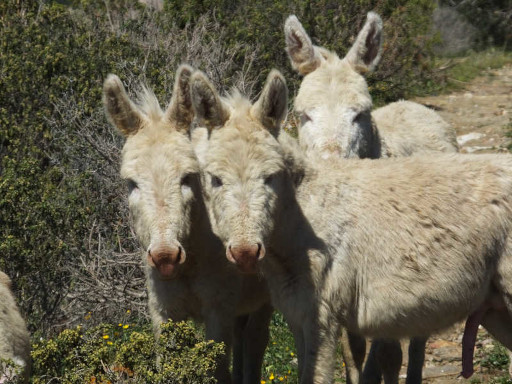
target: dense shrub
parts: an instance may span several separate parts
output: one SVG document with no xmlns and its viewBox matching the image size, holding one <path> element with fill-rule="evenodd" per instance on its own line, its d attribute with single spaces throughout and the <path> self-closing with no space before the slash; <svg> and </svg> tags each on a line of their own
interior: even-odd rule
<svg viewBox="0 0 512 384">
<path fill-rule="evenodd" d="M 493 45 L 507 49 L 512 49 L 512 0 L 442 0 L 440 3 L 455 10 L 467 19 L 469 23 L 475 27 L 475 37 L 480 48 L 486 48 Z"/>
<path fill-rule="evenodd" d="M 67 329 L 52 338 L 43 340 L 34 345 L 32 354 L 33 358 L 33 374 L 32 383 L 41 384 L 49 382 L 75 384 L 92 383 L 136 383 L 205 384 L 217 382 L 211 377 L 216 365 L 216 360 L 224 351 L 224 345 L 205 340 L 190 324 L 169 322 L 161 326 L 162 332 L 156 343 L 149 326 L 135 327 L 129 324 L 102 324 L 87 330 L 79 326 L 73 329 Z M 157 364 L 157 355 L 161 363 Z"/>
</svg>

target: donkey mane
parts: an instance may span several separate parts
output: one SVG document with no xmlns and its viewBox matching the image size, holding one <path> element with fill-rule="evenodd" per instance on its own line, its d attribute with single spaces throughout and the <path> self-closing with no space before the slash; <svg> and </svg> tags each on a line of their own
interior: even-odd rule
<svg viewBox="0 0 512 384">
<path fill-rule="evenodd" d="M 159 103 L 153 91 L 147 85 L 143 84 L 140 91 L 136 95 L 137 104 L 141 111 L 152 121 L 158 121 L 162 119 L 164 115 L 164 112 Z"/>
</svg>

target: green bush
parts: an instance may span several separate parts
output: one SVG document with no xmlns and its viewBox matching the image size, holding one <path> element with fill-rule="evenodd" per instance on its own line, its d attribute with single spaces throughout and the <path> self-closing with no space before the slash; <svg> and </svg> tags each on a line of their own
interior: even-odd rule
<svg viewBox="0 0 512 384">
<path fill-rule="evenodd" d="M 64 330 L 53 338 L 41 341 L 33 346 L 33 367 L 32 384 L 46 384 L 51 378 L 52 382 L 73 384 L 94 383 L 174 383 L 178 384 L 197 383 L 216 383 L 212 376 L 217 360 L 224 352 L 224 345 L 204 340 L 190 324 L 184 322 L 174 323 L 170 321 L 161 326 L 161 335 L 156 343 L 149 326 L 136 327 L 126 324 L 102 324 L 87 330 L 80 327 Z M 157 355 L 161 363 L 157 365 Z"/>
</svg>

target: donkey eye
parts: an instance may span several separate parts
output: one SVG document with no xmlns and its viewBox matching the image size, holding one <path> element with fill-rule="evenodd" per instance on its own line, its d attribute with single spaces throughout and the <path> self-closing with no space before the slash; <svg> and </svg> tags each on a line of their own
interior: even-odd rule
<svg viewBox="0 0 512 384">
<path fill-rule="evenodd" d="M 191 173 L 187 173 L 189 174 L 185 174 L 181 179 L 180 184 L 183 186 L 191 186 L 194 175 Z"/>
<path fill-rule="evenodd" d="M 128 192 L 131 193 L 138 188 L 138 187 L 137 183 L 133 180 L 131 179 L 127 179 L 127 184 Z"/>
<path fill-rule="evenodd" d="M 264 180 L 264 184 L 268 186 L 272 186 L 273 183 L 277 176 L 278 176 L 279 172 L 277 172 L 266 176 Z"/>
<path fill-rule="evenodd" d="M 361 122 L 361 121 L 366 115 L 366 113 L 364 111 L 362 112 L 357 113 L 353 119 L 353 122 Z"/>
<path fill-rule="evenodd" d="M 307 113 L 303 112 L 300 115 L 300 122 L 301 126 L 305 124 L 310 121 L 311 121 L 311 118 Z"/>
<path fill-rule="evenodd" d="M 216 188 L 222 186 L 223 184 L 222 180 L 218 177 L 214 175 L 212 175 L 211 178 L 211 183 L 212 187 Z"/>
</svg>

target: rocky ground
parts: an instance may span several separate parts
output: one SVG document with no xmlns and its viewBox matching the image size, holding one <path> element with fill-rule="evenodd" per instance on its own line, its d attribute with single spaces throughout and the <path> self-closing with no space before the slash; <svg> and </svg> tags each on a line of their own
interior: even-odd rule
<svg viewBox="0 0 512 384">
<path fill-rule="evenodd" d="M 444 95 L 418 98 L 416 101 L 434 108 L 447 121 L 455 127 L 459 144 L 462 152 L 468 153 L 491 152 L 508 152 L 508 146 L 512 144 L 512 137 L 507 136 L 507 132 L 512 133 L 512 65 L 496 70 L 491 70 L 467 84 L 463 84 L 463 90 Z M 461 344 L 463 329 L 463 324 L 458 324 L 452 328 L 430 338 L 427 345 L 424 375 L 424 382 L 432 384 L 471 383 L 505 383 L 504 379 L 507 375 L 507 369 L 491 369 L 482 367 L 482 361 L 495 358 L 496 352 L 495 342 L 484 330 L 480 328 L 475 354 L 475 373 L 472 378 L 468 380 L 458 377 L 461 370 Z M 404 362 L 402 380 L 404 382 L 406 362 Z"/>
</svg>

